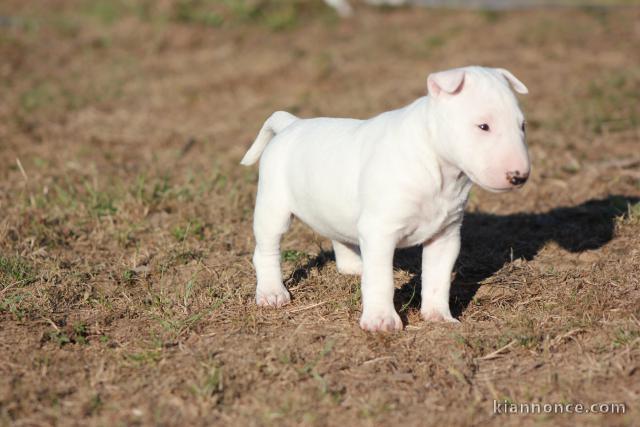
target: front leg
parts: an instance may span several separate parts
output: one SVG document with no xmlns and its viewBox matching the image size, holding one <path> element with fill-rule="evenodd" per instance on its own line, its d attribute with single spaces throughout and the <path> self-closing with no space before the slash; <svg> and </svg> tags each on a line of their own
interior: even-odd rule
<svg viewBox="0 0 640 427">
<path fill-rule="evenodd" d="M 448 231 L 426 243 L 423 247 L 422 260 L 422 301 L 421 314 L 426 321 L 440 321 L 459 322 L 451 314 L 449 304 L 449 298 L 451 282 L 451 274 L 460 250 L 460 230 L 458 226 L 455 230 Z"/>
<path fill-rule="evenodd" d="M 363 311 L 360 321 L 361 328 L 370 331 L 393 331 L 402 329 L 402 323 L 395 309 L 393 301 L 394 294 L 393 267 L 393 258 L 396 242 L 393 236 L 381 233 L 379 227 L 359 227 L 360 239 L 360 247 L 363 265 L 362 279 L 361 283 Z"/>
</svg>

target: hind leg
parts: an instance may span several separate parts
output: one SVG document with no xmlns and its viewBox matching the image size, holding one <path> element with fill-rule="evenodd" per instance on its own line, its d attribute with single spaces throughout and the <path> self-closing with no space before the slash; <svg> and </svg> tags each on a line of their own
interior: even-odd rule
<svg viewBox="0 0 640 427">
<path fill-rule="evenodd" d="M 337 241 L 332 241 L 338 271 L 343 274 L 361 275 L 362 271 L 362 261 L 358 246 L 345 244 Z"/>
<path fill-rule="evenodd" d="M 256 246 L 253 259 L 257 277 L 256 302 L 259 306 L 279 307 L 290 302 L 290 296 L 282 281 L 280 261 L 280 238 L 288 230 L 292 213 L 275 203 L 269 203 L 265 200 L 258 197 L 254 217 L 254 231 L 256 242 Z"/>
</svg>

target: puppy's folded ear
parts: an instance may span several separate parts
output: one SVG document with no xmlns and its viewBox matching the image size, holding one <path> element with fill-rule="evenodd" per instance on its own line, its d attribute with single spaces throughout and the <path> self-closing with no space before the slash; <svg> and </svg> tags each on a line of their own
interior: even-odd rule
<svg viewBox="0 0 640 427">
<path fill-rule="evenodd" d="M 528 94 L 528 88 L 508 70 L 501 68 L 496 68 L 496 71 L 503 75 L 517 93 L 524 94 Z"/>
<path fill-rule="evenodd" d="M 429 95 L 438 96 L 443 93 L 450 94 L 456 94 L 460 92 L 464 83 L 465 73 L 463 69 L 459 68 L 433 73 L 428 76 L 427 83 Z"/>
</svg>

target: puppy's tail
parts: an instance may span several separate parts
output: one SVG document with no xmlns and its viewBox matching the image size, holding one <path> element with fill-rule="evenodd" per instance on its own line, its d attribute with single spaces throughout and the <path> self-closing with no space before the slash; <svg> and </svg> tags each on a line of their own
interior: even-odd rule
<svg viewBox="0 0 640 427">
<path fill-rule="evenodd" d="M 298 120 L 298 117 L 284 111 L 277 111 L 268 118 L 264 124 L 255 140 L 239 164 L 247 166 L 254 164 L 260 157 L 266 146 L 271 139 L 287 127 L 292 123 Z"/>
</svg>

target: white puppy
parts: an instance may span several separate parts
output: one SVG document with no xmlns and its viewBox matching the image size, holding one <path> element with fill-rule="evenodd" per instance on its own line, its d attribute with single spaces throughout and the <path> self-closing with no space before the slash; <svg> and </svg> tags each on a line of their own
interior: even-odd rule
<svg viewBox="0 0 640 427">
<path fill-rule="evenodd" d="M 252 146 L 240 163 L 251 166 L 262 155 L 254 220 L 256 246 L 253 259 L 257 276 L 256 300 L 258 305 L 278 307 L 291 301 L 289 293 L 283 284 L 280 267 L 280 240 L 294 215 L 332 241 L 338 270 L 347 274 L 361 274 L 363 310 L 359 325 L 366 330 L 399 330 L 402 323 L 394 307 L 393 257 L 395 249 L 422 244 L 422 316 L 429 321 L 456 321 L 450 313 L 449 296 L 452 270 L 460 249 L 460 231 L 464 209 L 472 182 L 494 193 L 521 187 L 529 176 L 530 165 L 525 139 L 524 117 L 508 84 L 518 93 L 528 93 L 526 86 L 505 69 L 473 66 L 438 72 L 428 76 L 428 95 L 401 109 L 386 112 L 368 120 L 333 118 L 300 119 L 286 112 L 276 112 L 266 121 Z"/>
</svg>

